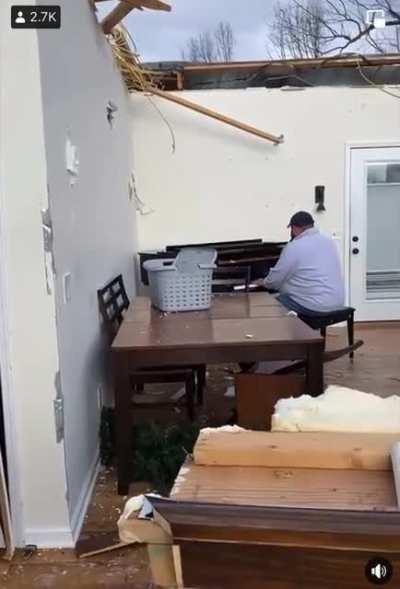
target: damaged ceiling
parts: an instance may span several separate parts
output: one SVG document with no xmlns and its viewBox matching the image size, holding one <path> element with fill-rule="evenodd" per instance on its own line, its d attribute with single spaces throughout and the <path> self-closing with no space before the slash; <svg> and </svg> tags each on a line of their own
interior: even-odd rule
<svg viewBox="0 0 400 589">
<path fill-rule="evenodd" d="M 313 59 L 220 63 L 208 64 L 193 64 L 185 62 L 163 62 L 142 64 L 147 69 L 155 73 L 166 90 L 239 89 L 254 87 L 276 88 L 285 87 L 342 86 L 365 86 L 372 83 L 378 85 L 391 84 L 395 85 L 400 84 L 400 54 L 381 56 L 342 56 L 331 58 Z"/>
</svg>

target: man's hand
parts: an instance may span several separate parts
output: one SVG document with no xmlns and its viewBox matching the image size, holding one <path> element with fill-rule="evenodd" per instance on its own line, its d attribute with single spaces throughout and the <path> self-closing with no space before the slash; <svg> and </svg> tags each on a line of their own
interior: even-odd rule
<svg viewBox="0 0 400 589">
<path fill-rule="evenodd" d="M 264 279 L 262 278 L 258 279 L 253 281 L 251 281 L 251 284 L 256 286 L 259 287 L 265 287 Z"/>
</svg>

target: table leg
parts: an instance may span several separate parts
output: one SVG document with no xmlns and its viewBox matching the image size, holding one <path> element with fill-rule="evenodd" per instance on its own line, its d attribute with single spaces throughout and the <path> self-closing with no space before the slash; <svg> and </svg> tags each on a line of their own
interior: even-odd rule
<svg viewBox="0 0 400 589">
<path fill-rule="evenodd" d="M 115 389 L 116 451 L 117 464 L 118 492 L 119 495 L 127 495 L 129 491 L 129 484 L 131 480 L 131 465 L 133 452 L 131 440 L 132 436 L 132 424 L 131 415 L 132 405 L 128 366 L 121 354 L 116 354 L 114 358 L 113 365 Z"/>
<path fill-rule="evenodd" d="M 324 341 L 319 343 L 308 346 L 307 363 L 307 393 L 313 396 L 317 396 L 323 393 L 324 389 L 323 360 Z"/>
</svg>

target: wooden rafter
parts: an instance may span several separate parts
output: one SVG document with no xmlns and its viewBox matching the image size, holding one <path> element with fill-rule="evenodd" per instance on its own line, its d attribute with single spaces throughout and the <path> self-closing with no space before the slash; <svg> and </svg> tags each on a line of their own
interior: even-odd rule
<svg viewBox="0 0 400 589">
<path fill-rule="evenodd" d="M 283 135 L 278 136 L 271 134 L 227 116 L 176 95 L 152 87 L 149 92 L 159 97 L 197 112 L 236 128 L 261 138 L 272 142 L 276 144 L 281 144 L 284 140 Z"/>
<path fill-rule="evenodd" d="M 153 10 L 170 11 L 172 6 L 160 0 L 121 0 L 118 4 L 103 20 L 101 24 L 105 34 L 109 34 L 118 23 L 134 9 L 142 10 L 145 8 Z M 95 0 L 97 2 L 104 0 Z"/>
</svg>

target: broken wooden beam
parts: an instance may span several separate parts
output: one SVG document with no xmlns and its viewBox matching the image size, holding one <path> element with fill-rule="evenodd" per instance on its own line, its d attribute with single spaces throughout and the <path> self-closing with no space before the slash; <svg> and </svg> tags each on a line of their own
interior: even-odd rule
<svg viewBox="0 0 400 589">
<path fill-rule="evenodd" d="M 141 0 L 140 5 L 144 8 L 154 10 L 170 12 L 172 7 L 168 4 L 159 0 Z"/>
<path fill-rule="evenodd" d="M 171 11 L 171 6 L 159 0 L 120 0 L 119 4 L 105 17 L 101 23 L 101 25 L 105 34 L 109 34 L 116 25 L 135 8 L 141 10 L 145 8 L 153 10 Z"/>
<path fill-rule="evenodd" d="M 101 23 L 101 25 L 105 34 L 109 34 L 116 25 L 135 7 L 130 4 L 126 2 L 120 1 L 118 5 L 105 17 Z"/>
<path fill-rule="evenodd" d="M 276 144 L 282 143 L 284 139 L 283 135 L 278 136 L 271 134 L 227 116 L 188 100 L 170 93 L 155 88 L 151 88 L 149 92 L 164 99 L 175 103 L 219 121 L 236 128 L 261 138 L 272 142 Z"/>
</svg>

